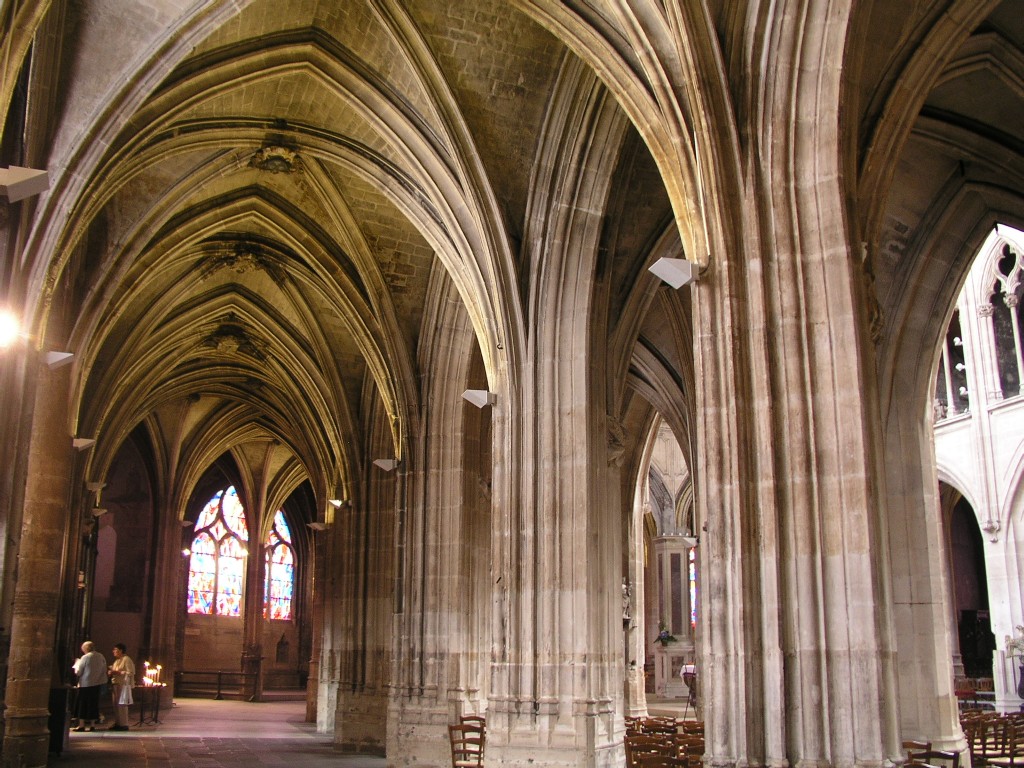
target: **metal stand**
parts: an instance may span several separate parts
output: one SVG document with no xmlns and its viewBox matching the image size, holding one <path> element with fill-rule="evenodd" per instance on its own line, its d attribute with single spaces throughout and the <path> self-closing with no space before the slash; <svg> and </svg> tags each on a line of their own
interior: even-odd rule
<svg viewBox="0 0 1024 768">
<path fill-rule="evenodd" d="M 145 686 L 140 686 L 135 689 L 138 693 L 138 699 L 140 707 L 139 719 L 137 725 L 151 724 L 156 725 L 160 723 L 159 718 L 161 694 L 165 686 L 162 684 L 157 685 Z"/>
</svg>

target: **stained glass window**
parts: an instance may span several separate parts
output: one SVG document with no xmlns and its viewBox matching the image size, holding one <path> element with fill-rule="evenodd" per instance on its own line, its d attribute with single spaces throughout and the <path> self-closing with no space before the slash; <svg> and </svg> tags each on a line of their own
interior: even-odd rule
<svg viewBox="0 0 1024 768">
<path fill-rule="evenodd" d="M 273 525 L 265 543 L 266 568 L 264 587 L 264 617 L 271 619 L 290 620 L 292 616 L 292 600 L 294 584 L 294 558 L 289 527 L 281 510 L 275 514 Z"/>
<path fill-rule="evenodd" d="M 695 628 L 697 615 L 697 595 L 696 572 L 696 547 L 690 547 L 688 557 L 688 573 L 690 604 L 690 618 L 691 628 Z"/>
<path fill-rule="evenodd" d="M 206 505 L 198 517 L 190 553 L 187 609 L 189 613 L 239 616 L 244 592 L 246 545 L 248 537 L 245 513 L 234 486 L 215 494 Z"/>
</svg>

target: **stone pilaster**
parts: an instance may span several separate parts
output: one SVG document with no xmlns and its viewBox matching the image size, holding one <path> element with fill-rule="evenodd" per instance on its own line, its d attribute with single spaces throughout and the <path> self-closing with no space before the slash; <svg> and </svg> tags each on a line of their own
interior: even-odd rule
<svg viewBox="0 0 1024 768">
<path fill-rule="evenodd" d="M 495 766 L 611 766 L 622 764 L 623 663 L 621 493 L 608 493 L 619 479 L 608 437 L 610 429 L 606 397 L 607 319 L 597 267 L 601 217 L 625 125 L 620 111 L 604 97 L 602 86 L 570 62 L 563 71 L 541 140 L 537 188 L 545 191 L 532 204 L 524 241 L 530 243 L 531 280 L 528 325 L 529 349 L 515 382 L 514 401 L 494 425 L 495 467 L 495 501 L 492 507 L 492 671 L 488 713 L 488 763 Z M 565 147 L 585 147 L 587 152 L 567 153 Z"/>
<path fill-rule="evenodd" d="M 481 409 L 462 399 L 466 388 L 487 388 L 467 312 L 446 274 L 422 324 L 433 331 L 421 338 L 420 355 L 425 370 L 423 400 L 431 404 L 430 418 L 424 420 L 425 435 L 414 443 L 415 457 L 405 483 L 407 504 L 409 551 L 417 552 L 405 573 L 403 614 L 397 617 L 399 646 L 396 650 L 396 683 L 391 688 L 388 759 L 396 766 L 426 766 L 449 762 L 447 725 L 463 714 L 481 714 L 485 705 L 489 616 L 490 476 L 490 439 L 492 414 L 507 412 L 508 403 L 501 401 Z"/>
</svg>

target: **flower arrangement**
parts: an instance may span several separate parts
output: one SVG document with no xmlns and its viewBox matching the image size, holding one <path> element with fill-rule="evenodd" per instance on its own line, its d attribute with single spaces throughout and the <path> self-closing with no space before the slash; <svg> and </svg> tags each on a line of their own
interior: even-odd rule
<svg viewBox="0 0 1024 768">
<path fill-rule="evenodd" d="M 676 640 L 675 636 L 671 634 L 663 623 L 659 623 L 659 632 L 654 642 L 661 643 L 662 646 L 667 646 L 669 642 Z"/>
</svg>

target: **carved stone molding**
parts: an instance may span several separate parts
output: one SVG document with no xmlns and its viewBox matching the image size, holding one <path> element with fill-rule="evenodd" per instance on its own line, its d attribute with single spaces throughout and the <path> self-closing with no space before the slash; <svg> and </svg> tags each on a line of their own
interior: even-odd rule
<svg viewBox="0 0 1024 768">
<path fill-rule="evenodd" d="M 608 435 L 607 439 L 608 455 L 608 464 L 611 466 L 621 466 L 625 451 L 625 442 L 626 436 L 625 431 L 621 423 L 616 418 L 608 417 Z"/>
<path fill-rule="evenodd" d="M 294 173 L 301 170 L 301 162 L 297 153 L 287 148 L 279 146 L 268 146 L 262 148 L 255 153 L 250 160 L 249 165 L 259 170 L 274 173 Z"/>
<path fill-rule="evenodd" d="M 978 307 L 978 313 L 979 317 L 992 317 L 994 310 L 994 306 L 991 304 L 983 304 Z"/>
<path fill-rule="evenodd" d="M 218 251 L 207 259 L 202 269 L 202 277 L 205 278 L 222 269 L 229 269 L 239 274 L 249 274 L 259 272 L 264 272 L 279 286 L 283 285 L 286 274 L 279 264 L 271 257 L 256 243 L 244 241 Z"/>
<path fill-rule="evenodd" d="M 223 355 L 241 355 L 260 360 L 266 359 L 266 344 L 252 336 L 246 328 L 234 322 L 224 322 L 202 340 L 201 346 Z"/>
<path fill-rule="evenodd" d="M 988 519 L 982 524 L 982 528 L 989 537 L 991 542 L 995 542 L 998 540 L 998 536 L 1001 526 L 1000 521 L 996 519 Z"/>
</svg>

